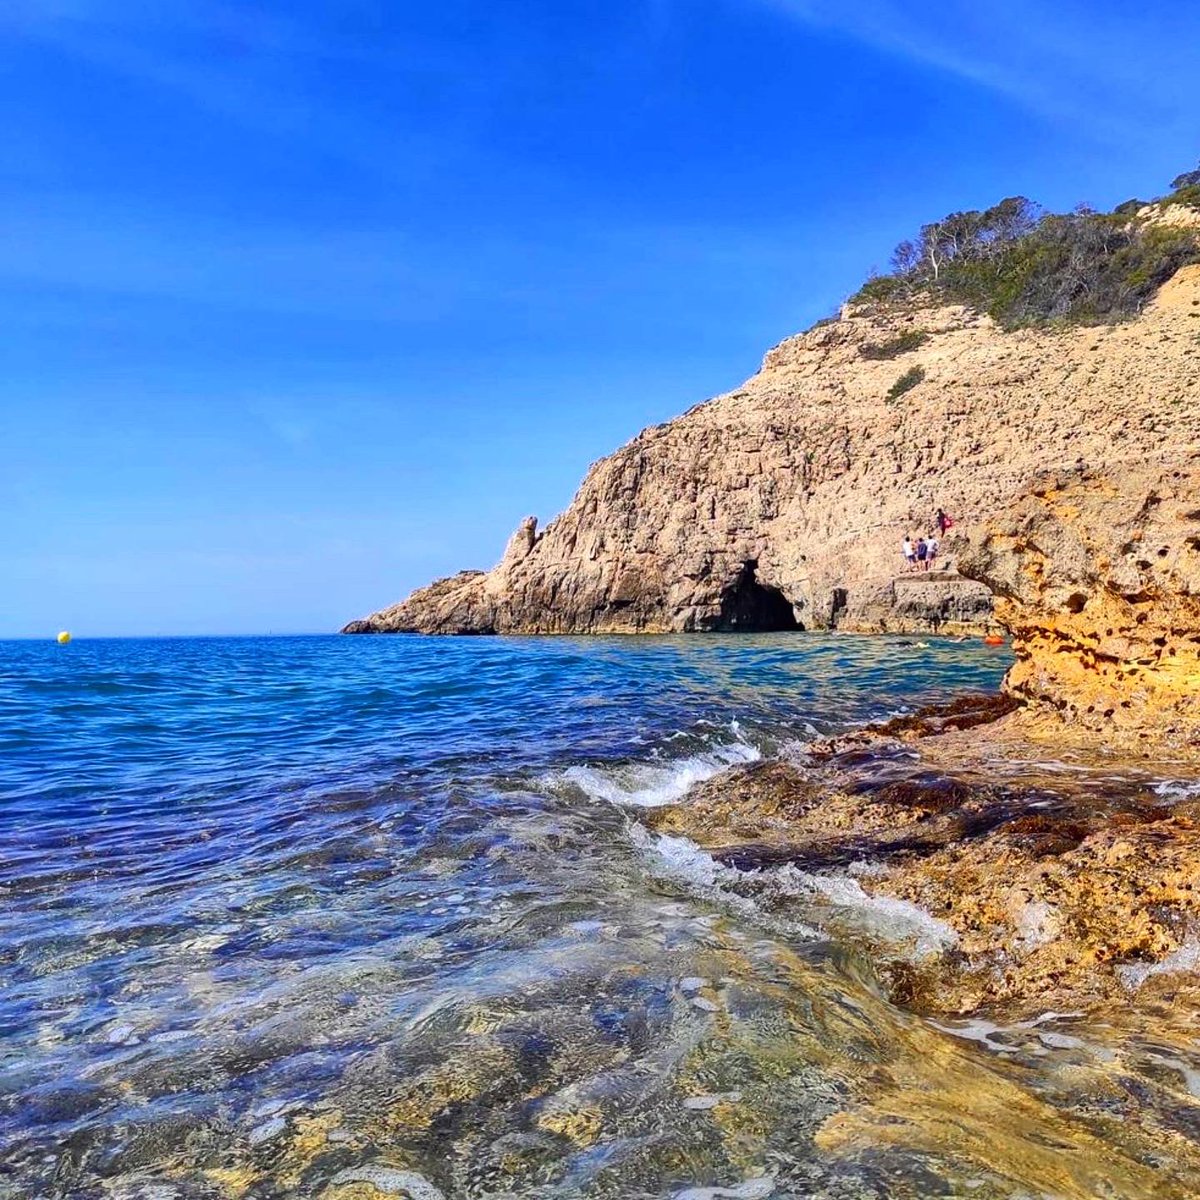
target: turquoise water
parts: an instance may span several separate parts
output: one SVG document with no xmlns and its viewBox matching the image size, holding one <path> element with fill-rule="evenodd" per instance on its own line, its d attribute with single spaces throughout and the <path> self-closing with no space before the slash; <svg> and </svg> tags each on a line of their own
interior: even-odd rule
<svg viewBox="0 0 1200 1200">
<path fill-rule="evenodd" d="M 126 1198 L 365 1195 L 342 1171 L 415 1170 L 449 1196 L 657 1196 L 713 1186 L 835 1196 L 1015 1195 L 1023 1177 L 924 1143 L 826 1153 L 815 1131 L 859 1089 L 870 1064 L 913 1045 L 917 1023 L 882 1000 L 867 961 L 801 920 L 790 925 L 713 886 L 709 867 L 648 836 L 636 816 L 732 763 L 800 750 L 805 740 L 965 691 L 995 689 L 1009 658 L 977 644 L 790 635 L 623 639 L 264 638 L 0 644 L 0 794 L 3 915 L 0 919 L 0 1195 Z M 919 1026 L 974 1071 L 973 1047 Z"/>
</svg>

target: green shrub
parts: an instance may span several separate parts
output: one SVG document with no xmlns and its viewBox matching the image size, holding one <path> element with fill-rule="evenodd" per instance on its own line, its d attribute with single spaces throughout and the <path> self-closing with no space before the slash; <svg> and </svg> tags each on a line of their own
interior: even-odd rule
<svg viewBox="0 0 1200 1200">
<path fill-rule="evenodd" d="M 1153 224 L 1135 219 L 1142 202 L 1127 200 L 1109 215 L 1082 206 L 1068 214 L 1046 213 L 1024 197 L 1010 197 L 989 209 L 954 213 L 922 227 L 917 238 L 900 244 L 893 257 L 891 274 L 870 279 L 853 299 L 858 303 L 889 302 L 926 292 L 942 303 L 961 303 L 987 313 L 1006 329 L 1034 325 L 1115 323 L 1137 314 L 1154 292 L 1182 266 L 1200 261 L 1200 237 L 1195 230 Z M 1166 201 L 1200 208 L 1200 170 L 1178 176 Z M 863 357 L 892 357 L 914 346 L 886 344 L 863 349 Z"/>
<path fill-rule="evenodd" d="M 918 348 L 928 340 L 929 335 L 923 330 L 911 330 L 881 343 L 865 344 L 859 349 L 862 357 L 871 360 L 889 360 Z"/>
<path fill-rule="evenodd" d="M 880 275 L 869 279 L 858 292 L 851 297 L 851 304 L 887 303 L 902 298 L 909 293 L 909 285 L 904 278 L 894 275 Z"/>
<path fill-rule="evenodd" d="M 893 402 L 917 385 L 925 378 L 925 369 L 918 364 L 905 371 L 892 385 L 887 394 L 888 401 Z"/>
<path fill-rule="evenodd" d="M 1166 198 L 1166 203 L 1172 203 L 1200 209 L 1200 183 L 1193 183 L 1178 189 Z"/>
</svg>

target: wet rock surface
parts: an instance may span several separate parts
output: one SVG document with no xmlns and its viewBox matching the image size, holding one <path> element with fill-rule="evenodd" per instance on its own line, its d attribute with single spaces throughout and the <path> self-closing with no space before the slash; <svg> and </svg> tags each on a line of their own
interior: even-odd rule
<svg viewBox="0 0 1200 1200">
<path fill-rule="evenodd" d="M 964 744 L 988 731 L 977 724 L 1011 707 L 979 697 L 890 722 L 870 732 L 819 744 L 805 763 L 767 762 L 732 769 L 694 789 L 682 803 L 650 811 L 643 820 L 655 833 L 692 839 L 721 864 L 745 873 L 742 886 L 751 893 L 781 871 L 834 898 L 830 929 L 864 944 L 877 962 L 893 1000 L 920 1011 L 966 1014 L 999 1006 L 1014 1008 L 1093 1006 L 1128 996 L 1131 985 L 1188 958 L 1200 935 L 1200 799 L 1200 784 L 1180 783 L 1178 793 L 1164 795 L 1137 776 L 1122 778 L 1099 761 L 1065 772 L 973 759 Z M 935 955 L 895 956 L 893 930 L 875 938 L 869 926 L 838 918 L 857 903 L 892 901 L 911 906 L 953 934 Z M 947 736 L 952 753 L 941 754 Z"/>
</svg>

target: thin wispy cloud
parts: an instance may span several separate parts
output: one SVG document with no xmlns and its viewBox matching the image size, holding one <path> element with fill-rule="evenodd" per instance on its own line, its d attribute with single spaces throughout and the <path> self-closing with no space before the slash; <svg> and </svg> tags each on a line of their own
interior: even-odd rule
<svg viewBox="0 0 1200 1200">
<path fill-rule="evenodd" d="M 250 6 L 196 5 L 184 2 L 104 4 L 88 0 L 21 0 L 0 14 L 0 43 L 36 45 L 94 69 L 185 100 L 200 110 L 237 126 L 305 147 L 394 183 L 418 184 L 431 178 L 456 154 L 454 139 L 442 132 L 426 135 L 365 111 L 362 104 L 338 105 L 312 84 L 331 63 L 337 70 L 384 69 L 398 76 L 457 72 L 461 64 L 445 58 L 438 46 L 417 38 L 390 45 L 373 44 L 357 36 L 339 36 L 336 28 L 305 23 Z"/>
<path fill-rule="evenodd" d="M 72 290 L 80 295 L 140 297 L 269 312 L 393 320 L 430 320 L 461 294 L 469 282 L 435 270 L 436 257 L 414 251 L 410 240 L 394 231 L 378 231 L 237 226 L 194 219 L 169 221 L 148 212 L 93 202 L 89 204 L 59 204 L 34 212 L 0 212 L 0 224 L 7 234 L 0 249 L 0 277 L 9 283 Z"/>
<path fill-rule="evenodd" d="M 1025 0 L 948 0 L 935 4 L 900 3 L 896 0 L 862 0 L 850 6 L 831 0 L 757 0 L 761 4 L 803 25 L 840 34 L 890 54 L 959 78 L 1001 94 L 1042 117 L 1073 121 L 1097 136 L 1125 139 L 1145 120 L 1174 122 L 1180 119 L 1182 92 L 1193 78 L 1200 15 L 1156 2 L 1119 9 L 1074 1 L 1048 5 Z"/>
<path fill-rule="evenodd" d="M 477 233 L 467 245 L 452 234 L 382 227 L 230 222 L 191 213 L 174 215 L 93 195 L 43 202 L 34 209 L 15 202 L 0 205 L 0 278 L 11 292 L 21 288 L 91 306 L 107 320 L 117 320 L 120 299 L 236 313 L 426 327 L 465 311 L 489 311 L 498 304 L 513 305 L 532 319 L 552 321 L 565 293 L 592 298 L 591 303 L 675 307 L 680 293 L 706 288 L 717 295 L 734 281 L 799 265 L 801 233 L 785 237 L 782 250 L 777 235 L 701 223 L 627 222 L 618 229 L 583 211 L 547 230 L 533 222 Z M 644 277 L 646 264 L 655 264 L 652 281 Z M 45 310 L 36 309 L 36 320 L 46 322 Z"/>
</svg>

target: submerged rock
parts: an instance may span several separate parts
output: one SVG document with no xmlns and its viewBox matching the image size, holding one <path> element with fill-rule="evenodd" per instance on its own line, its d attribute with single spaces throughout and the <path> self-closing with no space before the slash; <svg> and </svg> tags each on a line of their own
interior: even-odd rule
<svg viewBox="0 0 1200 1200">
<path fill-rule="evenodd" d="M 401 1197 L 407 1200 L 445 1200 L 444 1193 L 417 1172 L 376 1165 L 365 1165 L 340 1171 L 330 1182 L 330 1187 L 336 1190 L 359 1184 L 365 1185 L 384 1196 Z"/>
</svg>

